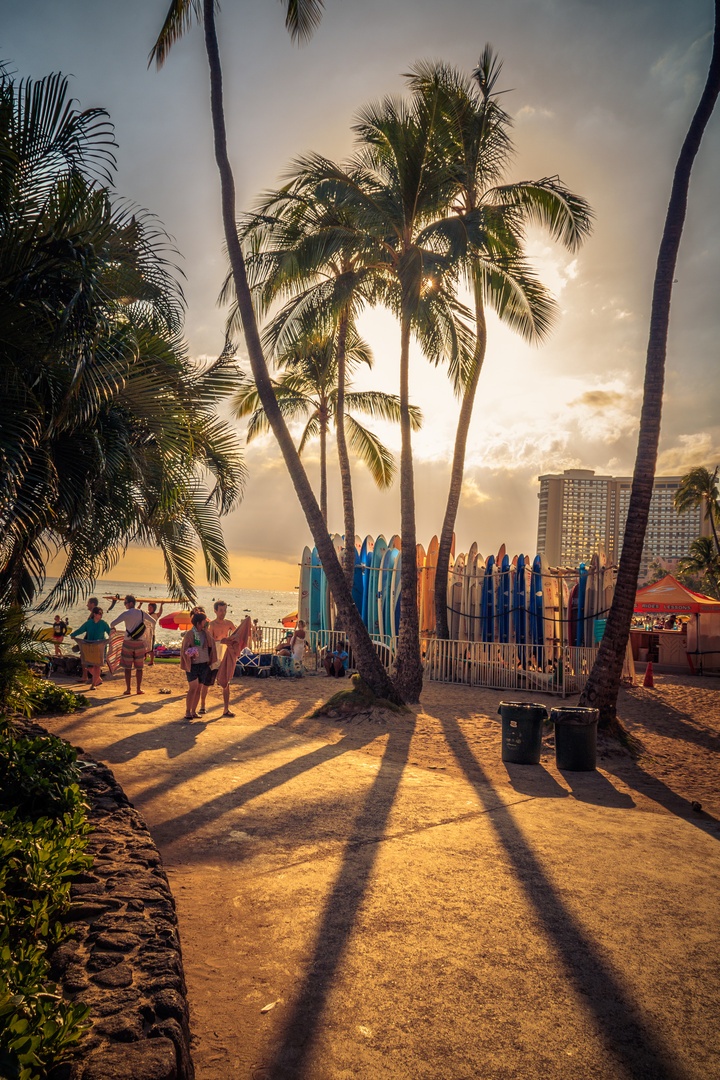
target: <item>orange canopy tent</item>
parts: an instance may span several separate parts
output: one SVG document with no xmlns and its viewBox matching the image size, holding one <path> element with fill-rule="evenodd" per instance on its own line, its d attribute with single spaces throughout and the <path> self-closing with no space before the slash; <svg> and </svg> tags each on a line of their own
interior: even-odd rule
<svg viewBox="0 0 720 1080">
<path fill-rule="evenodd" d="M 634 611 L 640 613 L 690 614 L 713 613 L 720 613 L 720 602 L 685 587 L 670 574 L 658 581 L 637 591 Z"/>
<path fill-rule="evenodd" d="M 687 623 L 687 656 L 691 669 L 696 670 L 691 657 L 695 657 L 699 662 L 699 671 L 717 671 L 720 667 L 720 602 L 683 586 L 671 574 L 658 581 L 637 591 L 634 609 L 636 613 L 658 613 L 696 616 Z"/>
</svg>

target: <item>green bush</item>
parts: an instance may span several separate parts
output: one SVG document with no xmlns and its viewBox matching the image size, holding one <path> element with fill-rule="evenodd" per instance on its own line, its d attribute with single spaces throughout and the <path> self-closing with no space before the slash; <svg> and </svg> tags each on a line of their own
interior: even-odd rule
<svg viewBox="0 0 720 1080">
<path fill-rule="evenodd" d="M 90 827 L 85 818 L 85 805 L 79 788 L 75 749 L 54 736 L 29 737 L 17 735 L 8 722 L 0 727 L 0 807 L 12 807 L 0 812 L 0 1076 L 5 1080 L 43 1080 L 49 1068 L 65 1058 L 87 1029 L 87 1006 L 65 1002 L 52 981 L 46 951 L 69 936 L 61 917 L 69 905 L 72 877 L 92 866 L 92 858 L 85 853 Z"/>
<path fill-rule="evenodd" d="M 66 714 L 87 706 L 89 702 L 87 697 L 61 687 L 47 680 L 31 675 L 27 690 L 27 699 L 30 710 L 29 715 L 37 715 L 43 713 L 62 713 Z"/>
<path fill-rule="evenodd" d="M 69 744 L 54 736 L 18 737 L 10 724 L 6 722 L 0 726 L 0 810 L 15 807 L 20 815 L 31 818 L 44 817 L 58 818 L 85 805 L 78 785 L 77 753 Z"/>
</svg>

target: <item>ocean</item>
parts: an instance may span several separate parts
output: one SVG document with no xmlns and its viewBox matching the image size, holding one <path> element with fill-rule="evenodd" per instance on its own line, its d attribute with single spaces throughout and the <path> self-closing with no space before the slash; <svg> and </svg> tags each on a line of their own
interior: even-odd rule
<svg viewBox="0 0 720 1080">
<path fill-rule="evenodd" d="M 285 616 L 298 609 L 297 591 L 240 589 L 223 586 L 213 587 L 201 586 L 196 589 L 198 604 L 204 607 L 210 618 L 214 618 L 213 603 L 217 600 L 224 600 L 228 606 L 227 618 L 237 626 L 248 614 L 265 626 L 277 626 Z M 167 586 L 158 583 L 115 581 L 101 579 L 90 595 L 97 596 L 105 614 L 103 618 L 109 623 L 125 610 L 122 600 L 129 593 L 139 597 L 167 596 Z M 85 597 L 77 605 L 45 611 L 39 614 L 33 610 L 28 611 L 30 623 L 39 628 L 51 625 L 56 613 L 69 622 L 71 630 L 77 629 L 88 617 Z M 155 638 L 157 643 L 166 645 L 179 644 L 181 636 L 180 631 L 163 629 L 158 625 Z M 182 610 L 185 606 L 176 600 L 163 607 L 163 616 L 175 611 Z M 118 594 L 121 598 L 109 612 L 110 602 L 103 597 Z M 40 599 L 47 595 L 55 584 L 55 579 L 49 579 Z"/>
</svg>

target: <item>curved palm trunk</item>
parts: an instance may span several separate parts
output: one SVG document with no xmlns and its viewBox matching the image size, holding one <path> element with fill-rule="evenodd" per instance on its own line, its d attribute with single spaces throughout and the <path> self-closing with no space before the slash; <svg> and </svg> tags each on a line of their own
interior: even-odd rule
<svg viewBox="0 0 720 1080">
<path fill-rule="evenodd" d="M 338 370 L 338 384 L 336 406 L 336 432 L 338 456 L 342 493 L 345 540 L 344 559 L 344 572 L 348 587 L 352 588 L 355 565 L 355 524 L 351 477 L 344 423 L 345 409 L 346 359 L 346 346 L 348 323 L 348 313 L 347 308 L 341 314 L 339 322 L 337 348 Z"/>
<path fill-rule="evenodd" d="M 325 522 L 326 532 L 327 530 L 328 515 L 327 496 L 327 433 L 328 415 L 326 403 L 322 403 L 319 411 L 320 429 L 320 508 L 322 516 Z"/>
<path fill-rule="evenodd" d="M 403 311 L 401 329 L 401 361 L 400 365 L 401 455 L 400 471 L 401 489 L 401 544 L 402 552 L 401 575 L 401 611 L 396 663 L 396 686 L 406 701 L 418 702 L 422 688 L 423 674 L 420 651 L 419 620 L 417 604 L 417 578 L 415 510 L 413 465 L 409 408 L 409 359 L 410 325 L 409 315 Z"/>
<path fill-rule="evenodd" d="M 707 82 L 678 159 L 656 268 L 647 355 L 643 403 L 635 470 L 615 594 L 596 662 L 580 699 L 580 704 L 600 708 L 600 725 L 614 728 L 617 724 L 616 707 L 620 676 L 627 644 L 637 589 L 637 582 L 654 480 L 661 419 L 665 360 L 672 285 L 685 216 L 691 169 L 720 90 L 720 0 L 716 0 L 714 46 Z"/>
<path fill-rule="evenodd" d="M 451 471 L 450 485 L 438 551 L 435 585 L 436 638 L 443 639 L 450 638 L 447 617 L 447 587 L 453 536 L 462 487 L 467 439 L 474 406 L 474 402 L 486 351 L 487 335 L 481 283 L 476 275 L 474 281 L 476 325 L 476 343 L 471 381 L 466 388 L 459 415 Z"/>
<path fill-rule="evenodd" d="M 215 154 L 221 182 L 223 225 L 249 357 L 259 396 L 274 434 L 278 442 L 294 487 L 310 528 L 341 618 L 353 650 L 358 670 L 375 694 L 400 703 L 402 699 L 382 666 L 353 601 L 327 531 L 326 525 L 291 437 L 276 401 L 262 348 L 236 227 L 234 179 L 228 157 L 222 95 L 222 77 L 214 15 L 214 0 L 203 0 L 205 42 L 210 72 L 211 104 Z"/>
</svg>

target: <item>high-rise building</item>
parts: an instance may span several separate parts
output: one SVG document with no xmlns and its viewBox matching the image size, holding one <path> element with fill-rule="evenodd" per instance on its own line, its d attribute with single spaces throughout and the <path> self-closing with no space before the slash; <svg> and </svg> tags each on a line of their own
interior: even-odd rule
<svg viewBox="0 0 720 1080">
<path fill-rule="evenodd" d="M 537 552 L 545 555 L 551 565 L 578 566 L 581 561 L 588 561 L 600 545 L 604 547 L 610 563 L 619 561 L 633 478 L 597 475 L 591 470 L 575 469 L 559 474 L 546 474 L 539 477 L 540 483 Z M 699 536 L 709 534 L 710 528 L 700 507 L 678 515 L 674 505 L 674 496 L 682 477 L 660 477 L 655 478 L 640 572 L 640 580 L 646 577 L 650 563 L 656 558 L 677 559 L 688 554 L 690 543 Z"/>
</svg>

